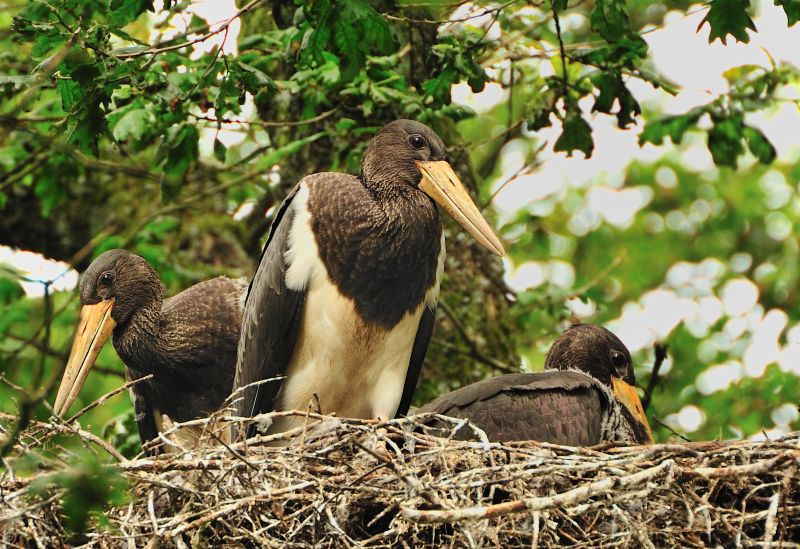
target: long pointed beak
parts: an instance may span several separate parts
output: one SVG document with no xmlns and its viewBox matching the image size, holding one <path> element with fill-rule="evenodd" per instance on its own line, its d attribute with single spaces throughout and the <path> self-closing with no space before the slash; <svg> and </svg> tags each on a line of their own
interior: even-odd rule
<svg viewBox="0 0 800 549">
<path fill-rule="evenodd" d="M 635 386 L 629 384 L 616 376 L 611 377 L 614 395 L 628 410 L 635 419 L 644 427 L 649 443 L 653 443 L 654 441 L 651 429 Z"/>
<path fill-rule="evenodd" d="M 101 349 L 110 336 L 116 323 L 111 316 L 114 299 L 109 299 L 95 304 L 82 306 L 81 319 L 59 389 L 53 409 L 55 414 L 61 416 L 67 412 L 76 399 Z"/>
<path fill-rule="evenodd" d="M 501 256 L 506 255 L 501 241 L 495 234 L 472 200 L 458 177 L 449 163 L 445 161 L 416 161 L 423 175 L 419 188 L 428 195 L 451 215 L 460 225 L 482 245 L 494 254 Z"/>
</svg>

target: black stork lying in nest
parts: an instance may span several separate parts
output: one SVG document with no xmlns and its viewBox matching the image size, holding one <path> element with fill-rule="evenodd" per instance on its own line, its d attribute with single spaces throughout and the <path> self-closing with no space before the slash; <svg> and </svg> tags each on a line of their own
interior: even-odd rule
<svg viewBox="0 0 800 549">
<path fill-rule="evenodd" d="M 152 378 L 134 385 L 130 392 L 142 444 L 157 437 L 161 429 L 162 413 L 171 420 L 181 422 L 207 416 L 217 410 L 231 393 L 246 285 L 244 281 L 221 277 L 199 283 L 168 299 L 163 299 L 161 283 L 157 274 L 144 258 L 124 250 L 117 249 L 104 252 L 88 267 L 80 282 L 81 319 L 54 406 L 56 415 L 64 415 L 75 401 L 103 345 L 113 333 L 113 346 L 126 366 L 126 379 L 133 380 L 152 374 Z"/>
<path fill-rule="evenodd" d="M 444 143 L 429 127 L 411 120 L 397 120 L 381 128 L 363 153 L 360 177 L 339 173 L 318 173 L 304 177 L 289 194 L 277 213 L 247 297 L 234 389 L 245 388 L 237 404 L 239 414 L 247 417 L 274 410 L 306 410 L 310 404 L 324 412 L 348 417 L 386 420 L 407 413 L 431 335 L 444 263 L 445 250 L 438 203 L 482 245 L 499 256 L 504 248 L 469 196 L 449 163 Z M 302 422 L 302 417 L 274 422 L 269 431 L 284 431 Z M 258 381 L 284 376 L 282 381 L 253 385 Z"/>
<path fill-rule="evenodd" d="M 606 441 L 644 444 L 653 443 L 652 433 L 637 392 L 630 353 L 623 343 L 609 330 L 595 325 L 578 324 L 567 329 L 553 344 L 547 355 L 543 372 L 510 374 L 487 379 L 450 392 L 419 408 L 416 413 L 433 413 L 469 420 L 484 431 L 491 442 L 533 440 L 571 446 L 587 446 Z M 455 438 L 474 438 L 474 433 L 467 427 L 461 427 Z M 429 420 L 428 425 L 450 431 L 439 420 Z"/>
</svg>

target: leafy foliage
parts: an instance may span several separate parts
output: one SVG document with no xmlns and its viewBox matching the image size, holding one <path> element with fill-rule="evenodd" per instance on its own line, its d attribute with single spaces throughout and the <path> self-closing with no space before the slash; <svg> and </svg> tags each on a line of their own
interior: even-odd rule
<svg viewBox="0 0 800 549">
<path fill-rule="evenodd" d="M 750 0 L 711 0 L 710 9 L 700 25 L 710 24 L 709 44 L 718 38 L 725 45 L 728 34 L 732 35 L 738 42 L 749 43 L 748 29 L 756 31 L 755 25 L 747 10 L 750 5 Z"/>
<path fill-rule="evenodd" d="M 63 491 L 60 500 L 61 511 L 65 517 L 65 526 L 73 532 L 84 532 L 89 525 L 89 519 L 93 515 L 102 520 L 104 517 L 99 513 L 109 506 L 123 505 L 127 498 L 126 492 L 127 484 L 118 469 L 102 464 L 94 454 L 87 452 L 81 452 L 72 467 L 39 479 L 33 487 L 32 493 L 42 496 L 54 490 Z"/>
<path fill-rule="evenodd" d="M 797 0 L 774 0 L 774 4 L 777 6 L 782 6 L 785 12 L 787 19 L 788 26 L 792 26 L 800 20 L 800 2 Z"/>
</svg>

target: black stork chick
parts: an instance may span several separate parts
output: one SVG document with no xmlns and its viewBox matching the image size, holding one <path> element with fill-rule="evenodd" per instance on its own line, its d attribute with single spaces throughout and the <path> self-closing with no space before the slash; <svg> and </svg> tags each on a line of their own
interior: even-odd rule
<svg viewBox="0 0 800 549">
<path fill-rule="evenodd" d="M 595 325 L 578 324 L 567 329 L 553 344 L 547 355 L 543 372 L 509 374 L 480 381 L 443 395 L 418 409 L 416 413 L 433 413 L 469 420 L 485 432 L 491 442 L 533 440 L 571 446 L 588 446 L 607 441 L 641 444 L 653 443 L 652 433 L 637 392 L 630 353 L 623 343 L 609 330 Z M 474 433 L 469 428 L 461 428 L 455 438 L 474 438 Z M 431 426 L 444 429 L 442 422 L 435 420 L 427 422 Z"/>
<path fill-rule="evenodd" d="M 141 443 L 155 439 L 161 430 L 162 414 L 171 420 L 181 422 L 206 416 L 218 410 L 230 393 L 234 375 L 246 285 L 244 281 L 220 277 L 196 284 L 168 299 L 163 299 L 161 284 L 158 275 L 145 259 L 128 251 L 116 249 L 101 254 L 87 269 L 80 282 L 81 318 L 54 406 L 56 415 L 64 415 L 75 401 L 102 347 L 113 333 L 113 346 L 126 366 L 126 378 L 131 381 L 152 373 L 153 378 L 133 386 L 130 392 Z"/>
<path fill-rule="evenodd" d="M 287 196 L 274 221 L 247 298 L 234 389 L 245 388 L 237 406 L 239 414 L 247 417 L 274 410 L 306 410 L 310 404 L 325 412 L 345 417 L 386 420 L 407 413 L 431 335 L 444 263 L 445 250 L 438 203 L 481 244 L 496 255 L 505 254 L 501 243 L 475 206 L 448 161 L 444 142 L 428 127 L 412 120 L 397 120 L 384 126 L 367 146 L 362 159 L 360 177 L 339 173 L 318 173 L 304 177 Z M 275 421 L 269 432 L 285 431 L 303 419 Z M 258 384 L 253 383 L 285 375 L 283 381 Z"/>
</svg>

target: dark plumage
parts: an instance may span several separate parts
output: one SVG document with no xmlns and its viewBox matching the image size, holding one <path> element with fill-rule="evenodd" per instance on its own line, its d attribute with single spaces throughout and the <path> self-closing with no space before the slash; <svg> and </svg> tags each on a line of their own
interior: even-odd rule
<svg viewBox="0 0 800 549">
<path fill-rule="evenodd" d="M 501 255 L 502 246 L 470 199 L 448 162 L 444 143 L 431 129 L 415 121 L 399 120 L 386 125 L 373 139 L 364 153 L 360 177 L 338 173 L 319 173 L 304 177 L 288 195 L 276 217 L 247 297 L 234 390 L 247 386 L 238 402 L 238 413 L 247 416 L 276 409 L 304 409 L 317 402 L 323 412 L 352 417 L 387 419 L 407 412 L 432 331 L 444 256 L 438 202 L 487 248 Z M 287 379 L 253 386 L 254 382 L 284 375 Z M 282 430 L 294 424 L 289 419 L 272 426 L 272 430 Z"/>
<path fill-rule="evenodd" d="M 605 441 L 636 443 L 652 443 L 652 435 L 635 388 L 635 379 L 629 351 L 613 333 L 602 327 L 590 325 L 575 325 L 564 332 L 554 343 L 547 355 L 544 372 L 513 374 L 487 379 L 446 394 L 420 408 L 417 413 L 433 413 L 468 419 L 483 430 L 491 441 L 534 440 L 573 446 L 593 445 Z M 456 437 L 471 438 L 475 435 L 469 428 L 462 428 Z M 444 427 L 438 420 L 431 420 L 432 427 Z"/>
<path fill-rule="evenodd" d="M 217 410 L 230 393 L 234 375 L 237 347 L 242 318 L 243 299 L 246 286 L 243 281 L 220 277 L 197 284 L 168 299 L 164 299 L 158 275 L 145 259 L 126 250 L 106 251 L 92 263 L 82 277 L 80 287 L 82 318 L 53 410 L 59 415 L 64 414 L 74 402 L 97 355 L 113 329 L 113 345 L 126 366 L 126 378 L 131 381 L 152 373 L 154 378 L 136 385 L 130 390 L 142 442 L 156 438 L 162 414 L 181 422 L 205 416 Z"/>
</svg>

